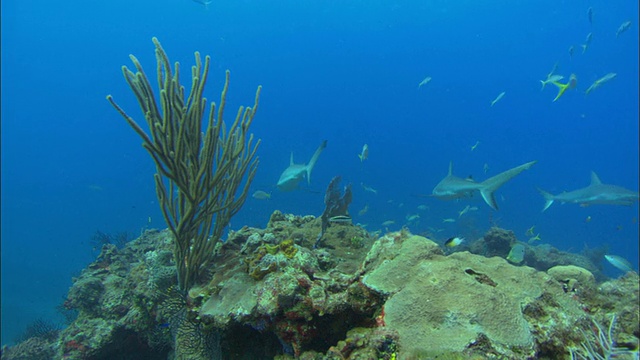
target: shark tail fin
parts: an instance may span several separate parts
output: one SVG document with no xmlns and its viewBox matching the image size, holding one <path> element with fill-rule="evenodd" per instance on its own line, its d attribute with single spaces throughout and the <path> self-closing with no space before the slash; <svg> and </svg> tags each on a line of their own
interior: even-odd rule
<svg viewBox="0 0 640 360">
<path fill-rule="evenodd" d="M 490 178 L 482 182 L 479 190 L 484 200 L 489 206 L 495 210 L 499 210 L 494 196 L 494 192 L 508 181 L 523 171 L 528 169 L 532 167 L 537 161 L 531 161 L 501 173 Z"/>
<path fill-rule="evenodd" d="M 537 189 L 545 199 L 545 204 L 543 208 L 542 212 L 546 211 L 554 202 L 555 198 L 554 195 L 539 188 L 537 188 Z"/>
<path fill-rule="evenodd" d="M 317 149 L 310 160 L 306 167 L 306 175 L 308 184 L 310 184 L 310 179 L 311 173 L 320 155 L 325 148 L 326 148 L 327 140 L 324 140 L 321 144 Z"/>
</svg>

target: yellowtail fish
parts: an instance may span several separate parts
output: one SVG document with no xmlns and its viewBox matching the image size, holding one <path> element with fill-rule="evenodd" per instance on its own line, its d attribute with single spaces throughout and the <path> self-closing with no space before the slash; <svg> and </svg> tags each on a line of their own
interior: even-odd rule
<svg viewBox="0 0 640 360">
<path fill-rule="evenodd" d="M 505 96 L 506 92 L 502 91 L 491 103 L 491 107 L 492 107 Z"/>
<path fill-rule="evenodd" d="M 406 218 L 407 222 L 411 222 L 419 219 L 420 217 L 420 215 L 418 214 L 414 214 L 412 215 L 407 215 Z"/>
<path fill-rule="evenodd" d="M 418 84 L 418 88 L 422 87 L 422 86 L 427 84 L 433 79 L 429 76 L 428 76 L 425 78 Z"/>
<path fill-rule="evenodd" d="M 529 244 L 531 244 L 536 241 L 541 241 L 542 239 L 540 238 L 540 234 L 536 234 L 534 237 L 530 237 L 528 241 Z"/>
<path fill-rule="evenodd" d="M 417 208 L 418 210 L 425 211 L 429 209 L 429 207 L 425 205 L 419 205 Z"/>
<path fill-rule="evenodd" d="M 395 224 L 395 221 L 391 220 L 386 220 L 388 221 L 384 221 L 382 224 L 382 226 L 389 226 Z"/>
<path fill-rule="evenodd" d="M 471 207 L 468 204 L 465 208 L 460 211 L 459 212 L 459 216 L 458 216 L 459 218 L 470 210 Z"/>
<path fill-rule="evenodd" d="M 621 34 L 626 31 L 631 27 L 631 21 L 626 21 L 620 25 L 616 32 L 616 38 L 618 38 L 620 34 Z"/>
<path fill-rule="evenodd" d="M 524 260 L 525 248 L 523 244 L 518 243 L 513 246 L 508 255 L 506 259 L 510 262 L 515 264 L 519 264 L 520 263 Z"/>
<path fill-rule="evenodd" d="M 533 236 L 534 232 L 535 225 L 533 226 L 527 230 L 525 235 L 528 236 Z"/>
<path fill-rule="evenodd" d="M 625 273 L 634 271 L 631 264 L 625 259 L 619 256 L 615 255 L 604 255 L 605 259 L 612 265 Z"/>
<path fill-rule="evenodd" d="M 460 237 L 452 237 L 445 241 L 444 245 L 451 248 L 455 247 L 459 245 L 465 241 L 465 239 Z"/>
<path fill-rule="evenodd" d="M 271 198 L 271 194 L 261 190 L 256 190 L 252 195 L 253 198 L 255 199 L 262 200 L 266 200 Z"/>
<path fill-rule="evenodd" d="M 373 192 L 371 193 L 377 194 L 378 191 L 375 189 L 371 187 L 366 185 L 363 183 L 361 183 L 362 188 L 366 191 L 369 192 Z"/>
<path fill-rule="evenodd" d="M 554 98 L 553 102 L 557 101 L 564 93 L 568 90 L 574 89 L 577 85 L 577 78 L 575 74 L 571 74 L 569 81 L 565 84 L 563 84 L 557 81 L 551 82 L 559 88 L 557 96 Z"/>
<path fill-rule="evenodd" d="M 471 151 L 473 151 L 477 148 L 480 143 L 480 141 L 476 141 L 476 143 L 472 146 L 471 147 Z"/>
<path fill-rule="evenodd" d="M 587 35 L 585 43 L 581 45 L 582 49 L 582 54 L 584 54 L 589 46 L 592 40 L 592 38 L 593 34 L 591 32 Z"/>
<path fill-rule="evenodd" d="M 452 218 L 446 218 L 441 222 L 446 223 L 454 223 L 456 220 Z"/>
<path fill-rule="evenodd" d="M 361 162 L 368 159 L 369 151 L 369 149 L 368 144 L 364 144 L 362 148 L 361 152 L 358 156 Z"/>
<path fill-rule="evenodd" d="M 552 75 L 548 76 L 546 80 L 540 80 L 542 87 L 541 92 L 549 82 L 550 83 L 551 83 L 559 81 L 563 79 L 564 77 L 561 75 L 559 75 L 555 74 L 557 75 Z"/>
<path fill-rule="evenodd" d="M 585 91 L 586 96 L 587 95 L 592 91 L 596 89 L 602 85 L 603 84 L 615 78 L 618 75 L 615 73 L 609 73 L 597 80 Z"/>
</svg>

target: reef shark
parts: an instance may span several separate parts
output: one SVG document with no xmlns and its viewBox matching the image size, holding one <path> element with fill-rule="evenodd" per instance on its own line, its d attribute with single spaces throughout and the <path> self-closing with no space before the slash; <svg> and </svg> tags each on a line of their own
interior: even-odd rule
<svg viewBox="0 0 640 360">
<path fill-rule="evenodd" d="M 293 152 L 291 153 L 290 160 L 290 165 L 282 173 L 277 183 L 277 187 L 282 191 L 290 191 L 295 190 L 302 179 L 306 176 L 308 184 L 310 184 L 310 178 L 311 172 L 321 153 L 326 147 L 327 142 L 325 139 L 317 149 L 307 164 L 295 164 L 293 158 Z"/>
<path fill-rule="evenodd" d="M 495 210 L 499 209 L 494 197 L 494 192 L 500 187 L 517 175 L 533 166 L 538 161 L 532 161 L 506 171 L 487 179 L 481 183 L 476 182 L 470 178 L 464 179 L 457 177 L 452 174 L 452 163 L 450 162 L 448 174 L 445 178 L 440 181 L 433 190 L 431 196 L 446 200 L 463 198 L 472 196 L 473 192 L 479 191 L 485 202 Z"/>
<path fill-rule="evenodd" d="M 596 173 L 591 171 L 591 182 L 589 186 L 576 190 L 555 195 L 538 188 L 538 190 L 543 196 L 546 202 L 542 211 L 547 210 L 555 201 L 559 201 L 563 203 L 577 203 L 586 206 L 597 204 L 620 205 L 632 205 L 634 201 L 638 201 L 640 195 L 636 192 L 615 185 L 603 184 Z"/>
</svg>

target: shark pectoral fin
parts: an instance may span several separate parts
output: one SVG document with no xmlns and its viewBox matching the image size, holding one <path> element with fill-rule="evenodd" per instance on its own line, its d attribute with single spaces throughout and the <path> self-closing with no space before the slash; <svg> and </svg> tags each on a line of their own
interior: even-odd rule
<svg viewBox="0 0 640 360">
<path fill-rule="evenodd" d="M 492 208 L 497 211 L 498 207 L 494 196 L 494 192 L 492 191 L 481 190 L 480 193 L 486 203 Z"/>
</svg>

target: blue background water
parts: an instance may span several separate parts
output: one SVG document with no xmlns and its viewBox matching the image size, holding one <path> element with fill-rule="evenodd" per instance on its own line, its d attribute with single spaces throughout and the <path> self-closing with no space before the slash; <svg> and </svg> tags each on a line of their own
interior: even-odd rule
<svg viewBox="0 0 640 360">
<path fill-rule="evenodd" d="M 173 61 L 180 61 L 186 74 L 195 50 L 214 57 L 206 94 L 217 101 L 225 68 L 232 72 L 227 118 L 235 114 L 235 106 L 252 104 L 256 86 L 264 85 L 260 106 L 252 131 L 262 139 L 259 170 L 251 190 L 273 191 L 271 201 L 248 199 L 242 211 L 232 221 L 233 229 L 245 225 L 264 227 L 272 210 L 319 215 L 323 208 L 323 190 L 335 174 L 354 185 L 354 219 L 376 231 L 384 220 L 395 220 L 390 230 L 398 229 L 409 215 L 420 214 L 419 220 L 409 225 L 415 233 L 437 228 L 436 240 L 459 234 L 474 239 L 495 222 L 526 240 L 525 232 L 532 224 L 545 242 L 571 252 L 608 243 L 610 253 L 624 255 L 638 268 L 638 203 L 631 207 L 555 205 L 542 214 L 543 201 L 535 185 L 554 193 L 588 186 L 590 170 L 595 170 L 604 182 L 638 190 L 638 1 L 403 1 L 220 1 L 205 7 L 191 0 L 81 1 L 2 1 L 2 343 L 9 343 L 36 317 L 59 319 L 54 307 L 61 303 L 74 275 L 95 257 L 90 240 L 95 231 L 139 233 L 146 226 L 164 228 L 151 178 L 155 168 L 137 136 L 104 99 L 108 93 L 137 120 L 142 120 L 134 98 L 120 74 L 121 65 L 131 66 L 127 54 L 135 54 L 151 75 L 156 67 L 151 37 L 157 36 Z M 454 174 L 479 180 L 530 160 L 540 162 L 497 191 L 500 211 L 492 214 L 480 198 L 456 202 L 414 196 L 429 193 L 446 174 L 449 161 L 454 162 Z M 311 190 L 280 194 L 274 186 L 294 150 L 296 162 L 306 162 L 323 139 L 329 143 L 312 174 Z M 561 75 L 578 74 L 578 88 L 552 103 L 557 91 L 551 84 L 541 92 L 539 83 L 558 61 Z M 592 82 L 611 71 L 619 76 L 587 96 L 583 92 Z M 479 207 L 450 225 L 441 220 L 455 217 L 466 204 Z M 370 158 L 361 164 L 357 156 L 365 142 L 370 146 Z M 616 39 L 616 28 L 628 19 L 632 28 Z M 584 55 L 580 47 L 590 31 L 594 40 Z M 492 108 L 489 103 L 503 90 L 507 95 Z M 617 277 L 621 272 L 604 263 L 607 274 Z M 361 182 L 378 190 L 377 196 L 362 189 Z M 586 17 L 589 6 L 595 9 L 592 26 Z M 434 79 L 424 87 L 416 86 L 427 75 Z M 367 203 L 370 211 L 361 217 L 355 214 Z M 569 46 L 576 46 L 572 60 L 568 52 Z"/>
</svg>

